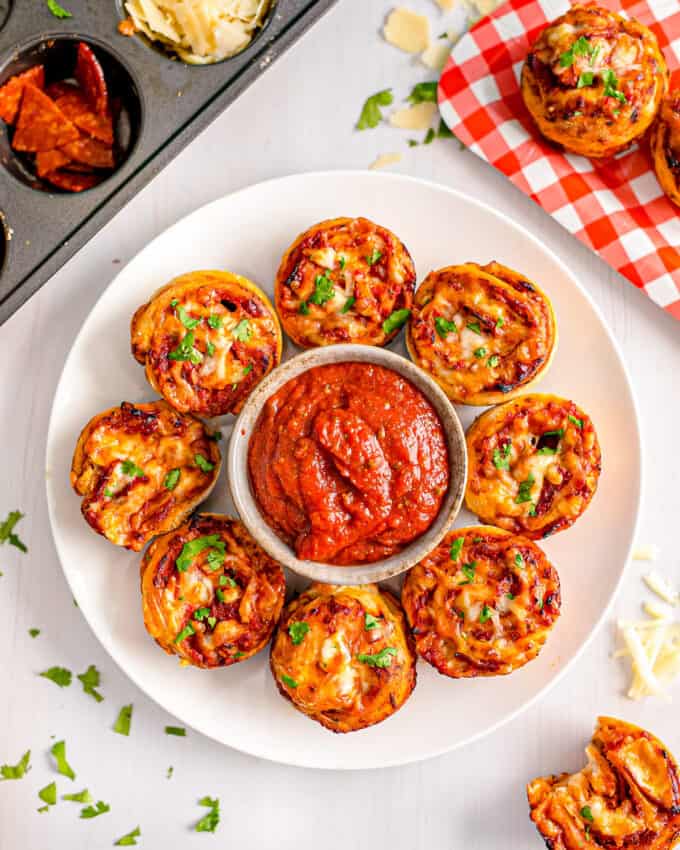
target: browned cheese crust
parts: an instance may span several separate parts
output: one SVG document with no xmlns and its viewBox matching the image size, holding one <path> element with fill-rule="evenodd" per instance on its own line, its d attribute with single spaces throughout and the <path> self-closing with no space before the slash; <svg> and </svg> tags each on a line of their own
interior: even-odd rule
<svg viewBox="0 0 680 850">
<path fill-rule="evenodd" d="M 286 332 L 297 345 L 308 348 L 336 343 L 357 343 L 381 346 L 391 341 L 405 321 L 411 308 L 416 276 L 413 262 L 405 246 L 390 230 L 363 218 L 339 218 L 315 224 L 297 238 L 284 254 L 276 276 L 275 291 L 276 307 Z"/>
<path fill-rule="evenodd" d="M 239 521 L 219 514 L 196 514 L 179 528 L 154 540 L 144 555 L 141 567 L 142 608 L 146 629 L 166 653 L 179 656 L 182 663 L 204 668 L 228 666 L 247 659 L 261 650 L 268 642 L 280 615 L 285 595 L 285 581 L 282 567 L 263 551 Z"/>
<path fill-rule="evenodd" d="M 560 613 L 560 585 L 557 572 L 537 545 L 529 540 L 489 526 L 475 526 L 451 531 L 434 551 L 408 572 L 402 591 L 402 603 L 414 635 L 418 654 L 443 674 L 455 678 L 501 675 L 508 674 L 523 666 L 538 655 Z"/>
<path fill-rule="evenodd" d="M 207 417 L 239 412 L 252 390 L 281 361 L 282 337 L 278 319 L 271 304 L 263 292 L 251 281 L 226 271 L 195 271 L 177 277 L 159 290 L 135 312 L 131 325 L 132 354 L 145 368 L 148 381 L 176 410 Z"/>
<path fill-rule="evenodd" d="M 541 538 L 570 527 L 586 509 L 596 490 L 601 468 L 601 452 L 593 423 L 584 411 L 571 401 L 553 395 L 533 394 L 522 396 L 487 411 L 477 418 L 467 432 L 468 478 L 465 497 L 467 507 L 484 522 L 533 539 Z"/>
<path fill-rule="evenodd" d="M 525 104 L 542 134 L 551 141 L 572 152 L 593 158 L 609 157 L 627 148 L 645 133 L 654 119 L 667 86 L 668 72 L 656 38 L 650 30 L 635 20 L 629 20 L 609 10 L 593 5 L 576 5 L 544 29 L 530 49 L 522 71 L 521 88 Z"/>
<path fill-rule="evenodd" d="M 406 627 L 403 613 L 395 597 L 373 584 L 358 586 L 338 586 L 315 583 L 288 605 L 283 614 L 272 645 L 271 668 L 280 692 L 300 711 L 334 732 L 350 732 L 381 722 L 399 709 L 411 694 L 416 682 L 415 651 L 412 639 Z"/>
<path fill-rule="evenodd" d="M 71 483 L 77 494 L 83 497 L 81 512 L 92 528 L 115 544 L 139 552 L 152 537 L 176 528 L 192 510 L 208 496 L 218 477 L 221 461 L 219 448 L 202 422 L 191 416 L 178 413 L 163 401 L 135 405 L 125 402 L 94 417 L 85 427 L 78 438 L 71 467 Z"/>
<path fill-rule="evenodd" d="M 407 333 L 407 347 L 414 362 L 434 378 L 453 402 L 474 405 L 495 404 L 514 397 L 542 376 L 549 367 L 557 343 L 557 329 L 551 302 L 541 290 L 524 276 L 495 262 L 482 266 L 472 263 L 447 267 L 430 273 L 417 290 Z"/>
<path fill-rule="evenodd" d="M 680 89 L 676 89 L 664 97 L 658 118 L 652 129 L 650 141 L 651 150 L 655 172 L 662 188 L 671 201 L 680 207 Z"/>
<path fill-rule="evenodd" d="M 526 786 L 531 817 L 549 850 L 671 850 L 680 838 L 680 785 L 677 766 L 673 757 L 662 743 L 650 733 L 636 726 L 614 718 L 600 717 L 591 743 L 586 748 L 587 764 L 579 773 L 536 778 Z"/>
</svg>

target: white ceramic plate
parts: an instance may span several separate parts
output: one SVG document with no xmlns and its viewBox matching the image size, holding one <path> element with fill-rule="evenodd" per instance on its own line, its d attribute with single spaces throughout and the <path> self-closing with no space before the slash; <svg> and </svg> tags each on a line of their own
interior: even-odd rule
<svg viewBox="0 0 680 850">
<path fill-rule="evenodd" d="M 227 745 L 258 756 L 295 765 L 324 768 L 371 768 L 407 763 L 445 752 L 486 734 L 521 711 L 550 686 L 576 658 L 609 608 L 629 556 L 638 514 L 641 478 L 638 420 L 627 375 L 616 346 L 594 305 L 562 263 L 525 231 L 486 206 L 449 189 L 405 177 L 367 172 L 333 172 L 293 176 L 257 185 L 204 206 L 160 235 L 119 273 L 86 320 L 68 358 L 54 400 L 47 445 L 47 494 L 54 537 L 63 568 L 79 607 L 103 646 L 141 689 L 186 724 Z M 173 276 L 195 269 L 226 268 L 257 281 L 271 296 L 275 271 L 282 253 L 296 235 L 314 222 L 341 215 L 366 216 L 394 230 L 410 249 L 421 281 L 431 269 L 456 262 L 497 260 L 534 278 L 554 301 L 561 339 L 553 366 L 538 389 L 571 397 L 594 418 L 603 450 L 603 471 L 593 504 L 573 528 L 546 541 L 543 546 L 560 571 L 564 611 L 540 657 L 509 677 L 455 681 L 442 676 L 420 661 L 416 691 L 399 713 L 380 725 L 348 735 L 334 735 L 295 711 L 276 691 L 268 666 L 268 652 L 234 667 L 215 671 L 183 669 L 153 643 L 143 627 L 139 594 L 139 555 L 118 549 L 91 531 L 80 515 L 79 501 L 68 484 L 71 456 L 79 432 L 92 415 L 123 400 L 141 402 L 155 397 L 130 353 L 129 323 L 133 310 Z M 205 507 L 231 512 L 225 481 L 220 482 Z M 458 407 L 465 426 L 480 409 Z M 463 510 L 456 522 L 468 525 L 473 518 Z M 404 353 L 401 340 L 392 347 Z M 284 356 L 295 351 L 288 342 Z"/>
</svg>

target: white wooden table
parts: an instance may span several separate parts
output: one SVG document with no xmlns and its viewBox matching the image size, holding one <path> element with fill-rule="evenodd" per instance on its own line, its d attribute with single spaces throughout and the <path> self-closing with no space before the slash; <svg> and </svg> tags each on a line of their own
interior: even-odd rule
<svg viewBox="0 0 680 850">
<path fill-rule="evenodd" d="M 1 464 L 0 517 L 16 507 L 27 513 L 19 530 L 31 549 L 25 557 L 6 545 L 0 553 L 0 763 L 15 761 L 31 747 L 33 768 L 22 781 L 0 783 L 0 850 L 110 847 L 113 841 L 139 824 L 146 848 L 226 847 L 331 850 L 353 846 L 399 850 L 519 850 L 543 846 L 528 819 L 523 784 L 534 775 L 578 768 L 597 713 L 615 714 L 653 729 L 680 755 L 677 709 L 654 701 L 634 704 L 623 697 L 627 673 L 609 657 L 615 644 L 613 620 L 600 630 L 579 662 L 549 694 L 527 712 L 481 742 L 429 762 L 388 770 L 340 773 L 289 768 L 244 756 L 189 731 L 187 738 L 167 737 L 163 730 L 173 719 L 144 696 L 107 657 L 74 605 L 56 556 L 48 524 L 44 487 L 45 436 L 54 389 L 71 343 L 93 304 L 120 267 L 163 229 L 204 202 L 263 179 L 305 170 L 366 167 L 380 152 L 404 150 L 398 170 L 456 187 L 486 201 L 524 224 L 567 262 L 598 303 L 623 350 L 638 399 L 645 447 L 645 496 L 640 536 L 662 547 L 661 570 L 680 582 L 677 528 L 679 514 L 680 326 L 567 234 L 501 176 L 451 140 L 409 150 L 404 133 L 386 127 L 357 134 L 351 131 L 365 96 L 390 85 L 401 99 L 414 83 L 434 76 L 376 36 L 390 0 L 341 0 L 338 6 L 164 171 L 0 330 L 4 366 L 0 394 Z M 111 806 L 110 814 L 80 821 L 75 803 L 61 803 L 47 814 L 37 815 L 37 792 L 55 777 L 48 754 L 54 735 L 65 740 L 78 778 L 69 791 L 86 787 Z M 98 705 L 77 686 L 62 690 L 35 674 L 56 663 L 80 673 L 91 663 L 100 668 L 105 701 Z M 640 578 L 645 565 L 633 562 L 612 614 L 637 615 L 644 594 Z M 222 823 L 215 838 L 192 832 L 192 825 L 203 813 L 196 800 L 206 794 L 222 799 Z M 134 702 L 133 734 L 127 739 L 110 731 L 119 707 Z M 579 565 L 585 583 L 593 580 L 598 568 L 585 550 Z M 437 33 L 438 13 L 432 0 L 414 0 L 409 5 L 430 13 Z M 606 459 L 621 466 L 625 480 L 626 456 Z M 27 635 L 31 626 L 43 630 L 36 640 Z"/>
</svg>

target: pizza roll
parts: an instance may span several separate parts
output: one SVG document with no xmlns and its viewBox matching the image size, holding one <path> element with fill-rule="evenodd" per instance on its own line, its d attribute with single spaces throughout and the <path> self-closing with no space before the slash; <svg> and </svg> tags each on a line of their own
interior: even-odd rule
<svg viewBox="0 0 680 850">
<path fill-rule="evenodd" d="M 580 771 L 571 775 L 566 773 L 537 778 L 527 785 L 530 815 L 547 846 L 553 850 L 627 850 L 672 850 L 680 837 L 680 779 L 676 762 L 666 747 L 652 734 L 634 725 L 614 718 L 600 717 L 591 743 L 586 747 L 587 765 Z"/>
<path fill-rule="evenodd" d="M 165 652 L 179 656 L 182 664 L 205 668 L 228 666 L 247 659 L 258 652 L 268 643 L 281 612 L 285 595 L 285 581 L 282 567 L 262 550 L 239 521 L 223 515 L 207 513 L 196 514 L 179 528 L 154 540 L 145 553 L 141 567 L 142 610 L 147 631 Z"/>
<path fill-rule="evenodd" d="M 676 89 L 664 97 L 658 118 L 652 129 L 650 141 L 651 150 L 655 172 L 663 190 L 672 202 L 680 207 L 680 89 Z"/>
<path fill-rule="evenodd" d="M 148 382 L 177 410 L 207 417 L 239 412 L 251 391 L 281 361 L 282 337 L 278 319 L 266 295 L 251 281 L 226 271 L 195 271 L 177 277 L 159 290 L 135 312 L 131 325 L 132 353 L 145 368 Z"/>
<path fill-rule="evenodd" d="M 219 447 L 204 424 L 192 416 L 179 414 L 163 401 L 135 405 L 125 402 L 94 416 L 79 435 L 72 462 L 71 483 L 76 493 L 83 497 L 81 509 L 84 517 L 91 527 L 114 544 L 139 552 L 153 536 L 175 529 L 195 507 L 208 497 L 217 480 L 221 463 Z"/>
<path fill-rule="evenodd" d="M 272 644 L 271 668 L 281 694 L 292 702 L 295 708 L 334 732 L 350 732 L 381 722 L 399 709 L 410 695 L 416 683 L 415 653 L 412 639 L 405 627 L 404 615 L 396 599 L 373 583 L 357 586 L 338 586 L 314 583 L 285 609 Z"/>
<path fill-rule="evenodd" d="M 381 346 L 389 342 L 398 332 L 409 316 L 416 279 L 414 264 L 405 246 L 391 231 L 364 218 L 339 218 L 319 223 L 298 236 L 284 255 L 276 275 L 275 292 L 276 307 L 286 332 L 297 345 L 307 348 L 337 343 L 358 343 Z"/>
<path fill-rule="evenodd" d="M 407 573 L 402 592 L 402 603 L 414 635 L 418 654 L 443 674 L 455 678 L 462 678 L 508 674 L 524 665 L 538 655 L 560 613 L 561 598 L 558 574 L 540 548 L 529 540 L 489 526 L 475 526 L 451 531 L 431 553 Z"/>
<path fill-rule="evenodd" d="M 435 379 L 453 402 L 474 405 L 496 404 L 517 395 L 542 376 L 548 368 L 556 347 L 557 331 L 552 305 L 546 295 L 523 275 L 493 261 L 483 267 L 473 263 L 447 267 L 430 273 L 417 290 L 407 333 L 407 347 L 414 362 Z"/>
<path fill-rule="evenodd" d="M 601 468 L 601 453 L 594 426 L 587 414 L 572 402 L 553 395 L 534 394 L 521 397 L 486 411 L 473 422 L 466 435 L 468 458 L 468 479 L 465 497 L 467 507 L 484 522 L 535 539 L 566 529 L 585 511 L 595 492 Z"/>
<path fill-rule="evenodd" d="M 542 134 L 568 151 L 593 158 L 609 157 L 627 148 L 645 133 L 654 119 L 667 86 L 668 71 L 655 35 L 642 24 L 595 5 L 576 5 L 544 29 L 530 49 L 522 70 L 521 87 L 524 102 Z"/>
</svg>

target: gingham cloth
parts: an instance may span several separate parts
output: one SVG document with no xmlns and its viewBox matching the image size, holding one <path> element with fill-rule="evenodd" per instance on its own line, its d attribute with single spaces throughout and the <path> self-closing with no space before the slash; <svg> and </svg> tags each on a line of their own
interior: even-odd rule
<svg viewBox="0 0 680 850">
<path fill-rule="evenodd" d="M 568 0 L 511 0 L 481 20 L 456 44 L 440 79 L 439 104 L 442 116 L 455 135 L 476 154 L 492 164 L 567 229 L 667 311 L 680 320 L 680 210 L 665 198 L 655 177 L 648 151 L 637 147 L 600 166 L 581 156 L 561 153 L 542 140 L 523 103 L 519 86 L 521 69 L 529 47 L 546 24 L 569 9 Z M 680 86 L 680 3 L 676 0 L 606 0 L 601 4 L 641 21 L 655 32 L 671 72 L 671 85 Z"/>
</svg>

